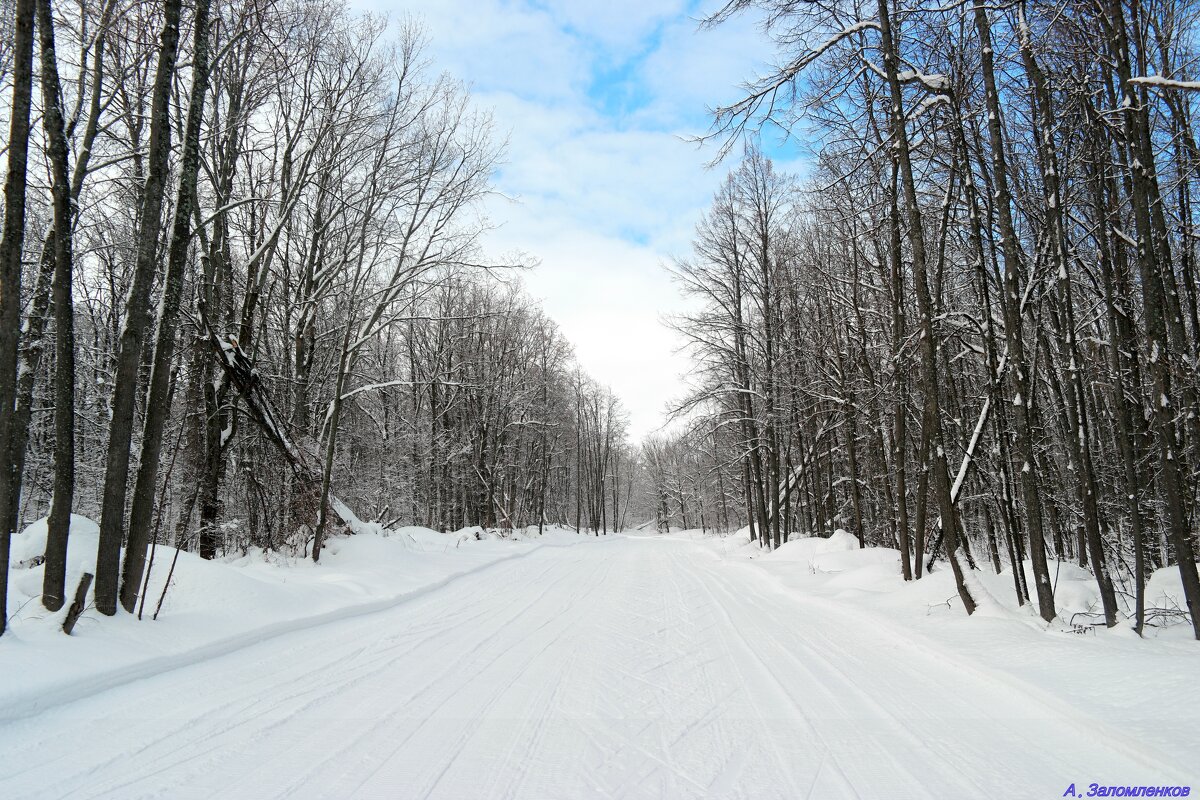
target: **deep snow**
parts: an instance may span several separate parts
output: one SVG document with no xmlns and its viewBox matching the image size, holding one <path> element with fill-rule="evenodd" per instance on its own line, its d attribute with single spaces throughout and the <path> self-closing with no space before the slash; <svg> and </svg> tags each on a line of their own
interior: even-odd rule
<svg viewBox="0 0 1200 800">
<path fill-rule="evenodd" d="M 56 631 L 57 620 L 24 607 L 11 636 L 0 642 L 0 797 L 300 797 L 668 797 L 1060 797 L 1068 785 L 1193 785 L 1200 779 L 1200 646 L 1170 632 L 1145 642 L 1123 629 L 1076 635 L 1065 625 L 1048 626 L 1007 602 L 1009 576 L 976 575 L 995 597 L 988 613 L 965 618 L 944 570 L 912 585 L 900 580 L 892 551 L 859 551 L 852 537 L 798 541 L 767 555 L 739 537 L 643 536 L 594 538 L 556 531 L 539 543 L 409 530 L 400 535 L 364 535 L 334 540 L 319 566 L 256 554 L 215 564 L 184 556 L 159 622 L 89 619 L 70 640 Z M 1086 605 L 1084 580 L 1063 567 L 1059 583 Z"/>
<path fill-rule="evenodd" d="M 307 558 L 253 549 L 244 555 L 209 561 L 181 550 L 158 620 L 150 622 L 169 572 L 174 548 L 158 547 L 151 573 L 143 622 L 124 612 L 108 619 L 89 607 L 68 639 L 60 630 L 67 608 L 51 615 L 40 604 L 43 567 L 27 566 L 45 551 L 46 522 L 43 518 L 12 538 L 9 596 L 10 626 L 0 644 L 0 723 L 98 690 L 169 669 L 303 627 L 386 608 L 417 591 L 429 591 L 454 577 L 505 559 L 525 555 L 540 547 L 577 544 L 584 536 L 550 527 L 539 537 L 535 529 L 499 535 L 471 527 L 448 535 L 417 526 L 328 540 L 319 565 Z M 67 597 L 69 606 L 82 571 L 94 571 L 98 526 L 92 520 L 74 514 L 68 549 Z"/>
<path fill-rule="evenodd" d="M 726 537 L 700 537 L 696 531 L 681 534 L 708 548 L 732 569 L 750 571 L 757 582 L 805 603 L 815 613 L 846 613 L 877 629 L 881 645 L 896 638 L 970 671 L 1011 686 L 1015 691 L 1081 714 L 1096 731 L 1189 770 L 1195 784 L 1200 782 L 1200 644 L 1193 639 L 1188 623 L 1147 628 L 1144 640 L 1136 636 L 1128 619 L 1112 629 L 1088 625 L 1100 604 L 1093 575 L 1071 563 L 1051 561 L 1059 618 L 1047 625 L 1031 605 L 1017 606 L 1011 569 L 997 575 L 985 564 L 971 574 L 980 606 L 975 615 L 966 617 L 945 561 L 919 581 L 902 581 L 898 551 L 887 548 L 859 548 L 856 538 L 842 530 L 827 538 L 794 539 L 771 554 L 750 543 L 745 530 Z M 1182 588 L 1176 567 L 1157 570 L 1147 585 L 1147 607 L 1181 608 Z M 1032 567 L 1027 560 L 1023 566 L 1031 582 Z"/>
</svg>

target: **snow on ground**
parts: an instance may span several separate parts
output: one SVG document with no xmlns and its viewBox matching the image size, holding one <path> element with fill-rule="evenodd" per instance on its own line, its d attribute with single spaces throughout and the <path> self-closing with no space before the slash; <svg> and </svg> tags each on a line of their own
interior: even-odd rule
<svg viewBox="0 0 1200 800">
<path fill-rule="evenodd" d="M 418 526 L 328 539 L 320 562 L 254 549 L 245 554 L 207 562 L 192 553 L 180 552 L 158 620 L 151 621 L 176 551 L 168 547 L 157 547 L 142 622 L 123 612 L 109 619 L 89 607 L 68 639 L 60 627 L 83 571 L 94 572 L 99 529 L 93 520 L 73 514 L 68 553 L 67 604 L 60 612 L 49 614 L 40 603 L 47 526 L 44 518 L 12 538 L 9 592 L 10 627 L 0 642 L 0 722 L 123 683 L 304 627 L 386 608 L 416 592 L 438 587 L 456 576 L 545 547 L 578 544 L 583 537 L 564 529 L 509 531 L 504 537 L 474 527 L 447 535 Z"/>
<path fill-rule="evenodd" d="M 1049 705 L 1070 707 L 1094 719 L 1099 729 L 1148 751 L 1161 753 L 1167 762 L 1190 767 L 1196 780 L 1200 775 L 1200 651 L 1187 623 L 1147 628 L 1145 639 L 1138 639 L 1127 620 L 1112 629 L 1087 625 L 1100 605 L 1093 574 L 1072 563 L 1050 561 L 1059 618 L 1048 626 L 1030 605 L 1017 607 L 1011 568 L 998 575 L 985 565 L 973 574 L 978 588 L 987 592 L 986 606 L 969 619 L 964 612 L 949 569 L 943 560 L 929 576 L 907 583 L 902 579 L 898 551 L 888 548 L 859 548 L 856 538 L 841 530 L 829 537 L 796 538 L 771 554 L 750 543 L 746 529 L 727 537 L 699 537 L 699 541 L 733 570 L 749 570 L 776 591 L 803 600 L 812 614 L 849 614 L 875 627 L 880 652 L 891 652 L 896 648 L 919 647 L 971 672 L 998 680 Z M 1156 570 L 1147 586 L 1147 607 L 1181 608 L 1183 595 L 1177 568 Z M 1032 586 L 1032 565 L 1023 565 Z"/>
<path fill-rule="evenodd" d="M 740 536 L 706 537 L 692 531 L 593 538 L 562 531 L 501 539 L 476 528 L 449 535 L 413 528 L 333 539 L 319 564 L 257 552 L 212 563 L 182 553 L 159 621 L 86 616 L 70 639 L 36 601 L 42 569 L 29 563 L 43 545 L 44 527 L 14 538 L 14 626 L 0 644 L 0 798 L 319 798 L 620 798 L 1061 797 L 1069 787 L 1200 785 L 1200 646 L 1174 628 L 1142 641 L 1124 628 L 1076 635 L 1068 624 L 1047 625 L 1009 601 L 1011 576 L 975 573 L 992 598 L 992 613 L 968 618 L 960 610 L 947 569 L 908 585 L 901 580 L 895 550 L 859 548 L 851 535 L 797 540 L 768 555 Z M 1093 602 L 1085 571 L 1063 563 L 1057 573 L 1066 615 Z M 95 524 L 75 519 L 70 581 L 94 554 Z M 156 599 L 169 561 L 160 548 L 150 596 Z M 1153 580 L 1151 598 L 1173 591 L 1169 573 Z"/>
<path fill-rule="evenodd" d="M 1180 717 L 1196 712 L 1185 696 L 1167 696 L 1144 710 L 1098 716 L 1069 691 L 1051 695 L 1046 682 L 979 665 L 1012 641 L 1047 655 L 1080 684 L 1104 680 L 1100 659 L 1118 654 L 1104 637 L 1072 638 L 999 618 L 965 621 L 947 614 L 928 631 L 884 617 L 840 588 L 800 594 L 788 578 L 814 574 L 798 562 L 730 556 L 721 543 L 678 535 L 594 538 L 574 547 L 544 547 L 454 580 L 374 613 L 327 621 L 0 724 L 0 797 L 9 798 L 641 798 L 1060 798 L 1068 787 L 1196 785 L 1196 737 L 1161 748 L 1131 727 L 1140 718 L 1182 736 Z M 956 630 L 976 629 L 985 649 L 965 657 L 952 651 Z M 1181 648 L 1168 673 L 1195 681 L 1197 660 Z M 1177 641 L 1146 643 L 1114 638 L 1117 645 L 1182 646 Z M 1141 681 L 1160 683 L 1170 675 L 1141 673 Z M 1100 692 L 1126 692 L 1122 683 L 1106 683 Z"/>
</svg>

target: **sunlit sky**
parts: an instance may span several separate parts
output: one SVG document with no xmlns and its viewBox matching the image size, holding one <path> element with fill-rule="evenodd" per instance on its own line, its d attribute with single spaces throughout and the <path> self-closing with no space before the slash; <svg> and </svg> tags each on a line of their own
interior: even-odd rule
<svg viewBox="0 0 1200 800">
<path fill-rule="evenodd" d="M 664 407 L 682 394 L 681 376 L 689 366 L 674 334 L 661 323 L 664 315 L 680 309 L 683 302 L 664 268 L 674 256 L 688 255 L 693 229 L 729 166 L 707 167 L 715 151 L 686 140 L 709 129 L 708 108 L 734 97 L 738 84 L 764 69 L 772 52 L 752 18 L 738 19 L 712 30 L 699 31 L 698 20 L 720 4 L 706 0 L 357 0 L 356 5 L 397 18 L 409 14 L 425 21 L 434 65 L 469 84 L 476 104 L 492 110 L 498 131 L 508 141 L 504 163 L 494 179 L 500 195 L 489 200 L 486 211 L 495 228 L 485 244 L 493 256 L 521 251 L 540 263 L 521 278 L 575 347 L 579 362 L 594 378 L 612 387 L 629 411 L 632 437 L 638 440 L 662 425 Z"/>
</svg>

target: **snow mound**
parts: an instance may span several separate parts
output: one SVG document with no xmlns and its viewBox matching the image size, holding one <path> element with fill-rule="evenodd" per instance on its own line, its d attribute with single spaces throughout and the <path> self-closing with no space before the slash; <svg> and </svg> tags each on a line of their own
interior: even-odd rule
<svg viewBox="0 0 1200 800">
<path fill-rule="evenodd" d="M 1153 572 L 1146 586 L 1146 608 L 1177 609 L 1186 609 L 1181 577 L 1177 565 L 1158 569 Z M 1200 570 L 1200 562 L 1196 565 Z"/>
<path fill-rule="evenodd" d="M 813 556 L 817 553 L 817 548 L 825 544 L 826 540 L 818 537 L 808 537 L 789 541 L 783 544 L 772 553 L 770 557 L 773 561 L 798 562 L 810 566 Z"/>
<path fill-rule="evenodd" d="M 1077 612 L 1099 612 L 1102 607 L 1096 578 L 1088 572 L 1072 565 L 1072 577 L 1064 577 L 1061 573 L 1054 585 L 1055 604 L 1061 618 L 1067 622 L 1071 622 L 1071 616 Z M 1032 577 L 1032 567 L 1027 573 Z M 1052 573 L 1051 578 L 1053 583 L 1054 577 Z"/>
<path fill-rule="evenodd" d="M 864 557 L 856 554 L 874 552 L 881 548 L 867 548 L 861 551 L 857 537 L 839 528 L 829 537 L 809 537 L 794 539 L 780 546 L 771 556 L 772 560 L 802 563 L 815 572 L 839 572 L 849 569 L 888 561 L 887 556 L 872 555 Z M 898 551 L 891 550 L 895 557 L 898 563 Z"/>
<path fill-rule="evenodd" d="M 11 538 L 10 561 L 14 569 L 18 569 L 44 557 L 48 532 L 48 518 L 41 518 Z M 96 548 L 98 543 L 99 527 L 97 523 L 83 515 L 71 514 L 68 545 L 68 562 L 83 561 L 90 555 L 90 563 L 94 565 Z"/>
<path fill-rule="evenodd" d="M 826 546 L 821 552 L 832 552 L 838 550 L 854 550 L 859 549 L 860 545 L 859 540 L 853 535 L 843 529 L 838 528 L 826 541 Z"/>
<path fill-rule="evenodd" d="M 900 574 L 900 551 L 891 548 L 873 547 L 857 549 L 857 541 L 855 540 L 856 549 L 819 552 L 814 555 L 810 565 L 815 572 L 839 573 L 863 569 L 873 569 L 882 567 L 894 574 Z"/>
<path fill-rule="evenodd" d="M 825 585 L 833 589 L 846 590 L 858 590 L 874 593 L 883 593 L 895 591 L 903 582 L 900 568 L 898 551 L 891 551 L 895 556 L 891 560 L 881 557 L 877 560 L 865 559 L 866 563 L 844 570 L 825 570 L 831 575 Z M 856 552 L 867 554 L 872 553 L 871 549 Z"/>
</svg>

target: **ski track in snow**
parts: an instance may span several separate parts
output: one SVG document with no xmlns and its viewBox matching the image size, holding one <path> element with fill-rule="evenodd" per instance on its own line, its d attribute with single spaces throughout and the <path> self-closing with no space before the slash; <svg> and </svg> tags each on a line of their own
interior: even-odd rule
<svg viewBox="0 0 1200 800">
<path fill-rule="evenodd" d="M 1136 749 L 1088 732 L 1088 718 L 1030 699 L 1014 687 L 879 631 L 871 620 L 771 590 L 751 570 L 732 568 L 695 543 L 673 539 L 618 538 L 594 547 L 552 548 L 473 574 L 378 613 L 335 621 L 79 699 L 0 727 L 0 798 L 830 798 L 1059 797 L 1069 783 L 1112 785 L 1187 784 L 1187 778 Z"/>
</svg>

